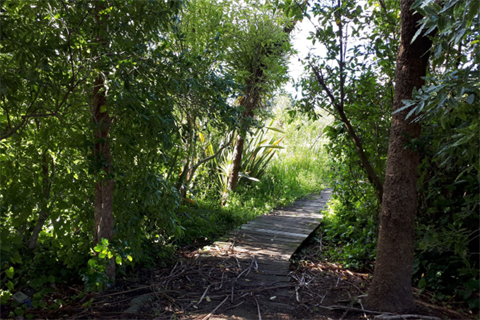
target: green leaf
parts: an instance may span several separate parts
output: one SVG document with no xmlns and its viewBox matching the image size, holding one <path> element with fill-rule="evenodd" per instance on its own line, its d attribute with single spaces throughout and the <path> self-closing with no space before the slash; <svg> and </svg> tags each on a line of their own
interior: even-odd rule
<svg viewBox="0 0 480 320">
<path fill-rule="evenodd" d="M 413 43 L 419 35 L 420 35 L 426 24 L 427 23 L 423 23 L 417 31 L 411 41 L 411 43 Z"/>
<path fill-rule="evenodd" d="M 269 126 L 265 126 L 266 129 L 267 127 L 267 129 L 275 131 L 281 133 L 285 134 L 285 131 L 282 130 L 278 128 Z"/>
<path fill-rule="evenodd" d="M 426 279 L 427 278 L 423 277 L 419 280 L 418 284 L 418 288 L 420 289 L 424 289 L 426 287 L 427 281 L 426 283 Z"/>
<path fill-rule="evenodd" d="M 14 284 L 10 281 L 9 281 L 5 284 L 10 291 L 13 291 L 14 287 Z"/>
<path fill-rule="evenodd" d="M 122 265 L 122 257 L 120 255 L 116 255 L 115 259 L 116 263 L 117 264 Z"/>
<path fill-rule="evenodd" d="M 249 180 L 259 182 L 260 180 L 256 178 L 249 176 L 249 175 L 242 172 L 239 172 L 239 176 L 243 177 Z"/>
<path fill-rule="evenodd" d="M 7 278 L 13 279 L 14 273 L 14 269 L 15 268 L 11 267 L 10 268 L 6 270 L 6 275 L 9 277 Z"/>
</svg>

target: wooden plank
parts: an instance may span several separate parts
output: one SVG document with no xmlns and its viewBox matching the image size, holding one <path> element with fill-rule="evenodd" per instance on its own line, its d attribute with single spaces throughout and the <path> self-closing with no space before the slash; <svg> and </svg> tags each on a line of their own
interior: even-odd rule
<svg viewBox="0 0 480 320">
<path fill-rule="evenodd" d="M 292 231 L 297 232 L 297 231 L 301 233 L 304 231 L 311 233 L 317 226 L 313 224 L 306 225 L 302 226 L 294 226 L 287 224 L 289 223 L 281 224 L 279 222 L 275 223 L 268 223 L 267 221 L 263 221 L 253 220 L 254 221 L 250 221 L 247 225 L 256 227 L 261 228 L 275 230 L 287 229 Z"/>
<path fill-rule="evenodd" d="M 322 217 L 322 214 L 318 212 L 315 210 L 310 210 L 299 208 L 292 208 L 294 209 L 284 210 L 279 210 L 272 213 L 279 215 L 280 216 L 291 216 L 293 215 L 297 217 L 310 218 L 317 218 Z"/>
<path fill-rule="evenodd" d="M 238 232 L 230 235 L 231 237 L 235 237 L 236 242 L 243 243 L 250 243 L 250 244 L 255 242 L 259 244 L 263 242 L 276 243 L 287 243 L 285 244 L 294 243 L 300 244 L 306 237 L 300 238 L 302 237 L 294 237 L 285 235 L 273 234 L 268 234 L 260 231 L 252 230 L 241 230 Z"/>
<path fill-rule="evenodd" d="M 253 246 L 261 248 L 264 247 L 268 248 L 283 247 L 292 248 L 297 246 L 301 244 L 302 240 L 297 238 L 281 238 L 270 235 L 266 235 L 263 233 L 257 233 L 251 232 L 248 234 L 243 234 L 233 235 L 227 239 L 227 238 L 222 239 L 222 241 L 218 241 L 225 247 L 226 243 L 233 243 L 237 247 L 242 245 Z"/>
<path fill-rule="evenodd" d="M 262 252 L 265 254 L 271 254 L 275 253 L 282 254 L 292 254 L 298 248 L 299 244 L 297 243 L 288 245 L 284 243 L 259 244 L 252 243 L 245 243 L 236 245 L 233 249 L 234 251 L 239 253 L 246 252 Z M 232 249 L 229 250 L 232 251 Z"/>
<path fill-rule="evenodd" d="M 272 229 L 279 228 L 284 228 L 286 227 L 290 229 L 306 229 L 314 227 L 314 224 L 307 221 L 306 221 L 302 224 L 297 224 L 295 220 L 285 219 L 287 217 L 281 217 L 278 219 L 256 219 L 249 222 L 245 225 L 265 225 L 270 226 L 268 227 Z"/>
<path fill-rule="evenodd" d="M 298 227 L 302 227 L 315 225 L 319 225 L 319 221 L 315 221 L 317 220 L 310 217 L 305 218 L 299 217 L 291 217 L 283 216 L 277 215 L 279 216 L 275 216 L 271 215 L 273 216 L 262 216 L 253 221 L 261 223 L 267 223 L 270 221 L 277 223 L 283 223 L 294 226 Z"/>
<path fill-rule="evenodd" d="M 319 214 L 308 213 L 294 212 L 284 212 L 286 213 L 282 213 L 279 215 L 277 216 L 284 217 L 291 217 L 302 218 L 311 219 L 310 221 L 318 223 L 323 219 L 323 216 Z"/>
<path fill-rule="evenodd" d="M 258 221 L 263 223 L 267 223 L 270 221 L 277 223 L 285 223 L 294 226 L 295 226 L 318 225 L 319 223 L 315 218 L 307 217 L 306 218 L 300 217 L 293 217 L 278 215 L 263 215 L 256 219 L 251 221 Z"/>
<path fill-rule="evenodd" d="M 315 200 L 300 200 L 295 202 L 293 206 L 303 205 L 312 206 L 326 206 L 326 205 L 328 201 L 327 199 L 319 199 Z"/>
<path fill-rule="evenodd" d="M 237 235 L 238 241 L 244 240 L 246 242 L 251 243 L 252 240 L 257 241 L 267 240 L 267 238 L 271 242 L 286 243 L 296 243 L 300 244 L 303 240 L 307 238 L 307 236 L 295 236 L 295 237 L 283 234 L 278 234 L 266 233 L 262 231 L 252 230 L 241 230 Z M 234 236 L 236 235 L 231 235 Z"/>
<path fill-rule="evenodd" d="M 270 234 L 274 235 L 278 237 L 282 236 L 290 238 L 295 238 L 304 239 L 309 235 L 309 231 L 308 233 L 298 233 L 290 232 L 279 230 L 273 230 L 250 227 L 247 225 L 243 225 L 241 230 L 242 234 L 245 230 L 247 234 L 250 231 L 254 231 L 258 233 Z"/>
<path fill-rule="evenodd" d="M 291 208 L 283 210 L 276 210 L 275 212 L 281 214 L 279 215 L 291 214 L 304 215 L 309 217 L 314 216 L 322 216 L 320 212 L 317 210 L 310 209 L 308 208 L 303 208 L 299 207 L 297 208 Z"/>
<path fill-rule="evenodd" d="M 230 253 L 230 256 L 235 257 L 241 259 L 247 260 L 250 262 L 253 257 L 255 257 L 258 259 L 269 259 L 272 261 L 288 261 L 295 250 L 294 248 L 283 250 L 280 252 L 274 252 L 266 250 L 250 250 L 252 249 L 241 247 L 243 248 L 238 248 L 232 253 Z"/>
</svg>

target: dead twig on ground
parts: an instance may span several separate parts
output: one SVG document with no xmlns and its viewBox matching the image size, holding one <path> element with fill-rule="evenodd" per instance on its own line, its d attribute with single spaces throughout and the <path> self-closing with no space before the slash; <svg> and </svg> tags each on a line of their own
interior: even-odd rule
<svg viewBox="0 0 480 320">
<path fill-rule="evenodd" d="M 217 306 L 217 307 L 206 316 L 203 318 L 202 319 L 202 320 L 206 320 L 210 318 L 221 306 L 222 305 L 227 301 L 229 296 L 227 295 L 223 301 L 218 305 Z"/>
<path fill-rule="evenodd" d="M 336 305 L 326 306 L 316 305 L 316 307 L 317 307 L 329 310 L 344 310 L 360 312 L 364 312 L 368 313 L 377 314 L 382 315 L 380 314 L 385 314 L 384 312 L 380 312 L 376 311 L 363 309 L 351 307 Z"/>
<path fill-rule="evenodd" d="M 259 304 L 255 296 L 253 296 L 254 299 L 256 303 L 258 312 L 258 316 L 259 320 L 262 320 L 260 308 Z"/>
<path fill-rule="evenodd" d="M 374 319 L 379 320 L 401 320 L 413 318 L 414 319 L 434 320 L 441 320 L 441 318 L 433 316 L 418 315 L 412 314 L 395 315 L 387 314 L 383 314 L 381 315 L 375 316 Z"/>
<path fill-rule="evenodd" d="M 203 300 L 206 295 L 206 294 L 210 287 L 210 285 L 208 285 L 206 289 L 200 299 L 196 305 L 198 306 Z"/>
</svg>

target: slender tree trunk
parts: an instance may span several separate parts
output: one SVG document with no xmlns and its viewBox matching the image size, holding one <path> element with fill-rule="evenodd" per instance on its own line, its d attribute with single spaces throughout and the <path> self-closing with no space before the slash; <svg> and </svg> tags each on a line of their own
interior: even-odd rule
<svg viewBox="0 0 480 320">
<path fill-rule="evenodd" d="M 363 166 L 367 174 L 369 181 L 374 185 L 379 203 L 383 202 L 382 201 L 383 193 L 383 186 L 379 178 L 376 174 L 374 169 L 369 161 L 367 156 L 364 151 L 362 144 L 355 131 L 349 120 L 345 114 L 343 108 L 336 108 L 339 114 L 342 121 L 346 127 L 348 132 L 354 143 Z"/>
<path fill-rule="evenodd" d="M 111 126 L 111 119 L 106 105 L 105 82 L 104 75 L 100 74 L 95 79 L 93 92 L 92 115 L 94 126 L 94 132 L 95 142 L 93 150 L 94 166 L 96 167 L 95 198 L 94 221 L 95 219 L 94 241 L 94 245 L 98 244 L 104 238 L 110 241 L 113 237 L 114 233 L 113 200 L 114 186 L 112 161 L 110 147 L 109 134 Z M 97 25 L 101 28 L 104 22 L 108 17 L 104 15 L 100 18 L 100 12 L 105 9 L 104 4 L 97 1 L 95 5 L 95 16 Z M 115 282 L 115 263 L 112 257 L 107 266 L 106 274 L 112 284 Z M 102 48 L 106 49 L 107 41 L 100 36 L 97 36 L 96 41 Z"/>
<path fill-rule="evenodd" d="M 235 192 L 237 185 L 241 168 L 241 163 L 245 140 L 245 136 L 248 129 L 248 121 L 246 121 L 247 117 L 253 118 L 255 110 L 260 102 L 260 96 L 259 85 L 264 81 L 263 77 L 264 77 L 263 67 L 261 64 L 256 70 L 252 70 L 252 78 L 247 83 L 247 88 L 245 96 L 241 104 L 246 108 L 244 114 L 241 120 L 242 124 L 242 127 L 237 137 L 237 140 L 234 148 L 233 159 L 233 167 L 228 177 L 227 190 L 222 199 L 222 206 L 224 205 L 228 197 L 230 191 Z M 298 20 L 295 19 L 283 27 L 283 32 L 288 35 L 292 32 Z M 301 4 L 296 4 L 301 7 L 302 12 L 308 5 L 308 0 L 304 0 Z M 284 43 L 279 43 L 274 46 L 280 46 Z M 271 52 L 267 52 L 265 56 L 269 56 Z"/>
<path fill-rule="evenodd" d="M 43 196 L 40 202 L 40 206 L 39 218 L 30 238 L 29 245 L 29 249 L 32 250 L 35 248 L 37 243 L 39 234 L 44 226 L 45 222 L 50 214 L 50 210 L 48 204 L 50 197 L 50 192 L 53 176 L 53 167 L 52 170 L 52 175 L 49 174 L 49 168 L 47 156 L 45 150 L 42 155 L 42 162 L 41 166 L 42 170 L 42 190 Z"/>
<path fill-rule="evenodd" d="M 419 161 L 419 154 L 414 148 L 405 146 L 409 141 L 419 137 L 421 129 L 421 124 L 405 119 L 408 110 L 393 115 L 392 120 L 382 206 L 374 277 L 366 303 L 371 308 L 384 311 L 395 312 L 413 310 L 415 306 L 412 291 L 411 281 L 414 249 L 414 222 L 416 207 L 416 194 L 417 172 Z M 426 37 L 419 36 L 412 44 L 412 39 L 418 28 L 417 22 L 423 17 L 409 9 L 415 0 L 401 0 L 401 39 L 397 57 L 395 93 L 393 111 L 397 110 L 403 106 L 402 100 L 411 99 L 413 89 L 421 87 L 424 83 L 422 77 L 425 76 L 428 64 L 428 52 L 431 46 L 431 41 Z"/>
<path fill-rule="evenodd" d="M 263 71 L 260 67 L 254 75 L 247 86 L 246 95 L 241 99 L 241 103 L 245 110 L 242 116 L 241 123 L 241 128 L 238 134 L 233 154 L 232 165 L 232 169 L 228 177 L 227 190 L 222 199 L 222 206 L 224 205 L 228 197 L 228 192 L 235 192 L 239 178 L 239 174 L 241 169 L 241 164 L 245 141 L 245 136 L 249 128 L 249 121 L 247 120 L 254 118 L 254 111 L 260 102 L 260 94 L 258 84 L 261 83 L 263 76 Z"/>
<path fill-rule="evenodd" d="M 106 102 L 104 80 L 100 75 L 95 79 L 95 85 L 94 89 L 92 115 L 95 126 L 94 132 L 95 142 L 93 151 L 94 165 L 101 168 L 97 173 L 97 180 L 95 184 L 95 202 L 94 217 L 95 221 L 94 240 L 94 245 L 98 244 L 104 238 L 110 241 L 113 237 L 114 231 L 113 202 L 114 185 L 111 154 L 110 150 L 109 133 L 111 124 L 111 120 L 108 112 L 106 109 Z M 115 265 L 113 259 L 108 264 L 106 272 L 109 279 L 114 283 L 115 275 Z"/>
<path fill-rule="evenodd" d="M 245 139 L 241 134 L 238 134 L 233 154 L 233 160 L 232 169 L 229 176 L 228 183 L 228 189 L 234 192 L 236 191 L 238 180 L 239 173 L 241 169 L 241 164 L 244 147 Z"/>
<path fill-rule="evenodd" d="M 310 65 L 318 82 L 326 93 L 332 104 L 339 115 L 341 120 L 345 126 L 349 135 L 352 139 L 355 146 L 363 167 L 367 174 L 369 180 L 373 185 L 376 191 L 378 203 L 382 203 L 383 191 L 383 186 L 381 180 L 377 175 L 365 152 L 361 142 L 355 130 L 344 111 L 345 105 L 345 74 L 344 70 L 346 62 L 345 55 L 347 51 L 347 31 L 344 35 L 344 26 L 341 17 L 342 0 L 337 0 L 337 9 L 340 10 L 335 13 L 335 18 L 338 22 L 337 24 L 338 28 L 339 52 L 338 62 L 340 77 L 339 81 L 340 87 L 340 96 L 336 98 L 333 93 L 326 84 L 322 71 L 317 69 L 312 63 Z"/>
</svg>

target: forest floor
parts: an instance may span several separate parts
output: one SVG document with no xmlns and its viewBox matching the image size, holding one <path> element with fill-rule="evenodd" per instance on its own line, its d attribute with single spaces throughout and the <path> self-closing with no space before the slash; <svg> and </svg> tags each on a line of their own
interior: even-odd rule
<svg viewBox="0 0 480 320">
<path fill-rule="evenodd" d="M 207 243 L 182 249 L 177 252 L 177 263 L 167 267 L 149 269 L 145 268 L 137 270 L 128 276 L 117 280 L 114 288 L 102 293 L 90 293 L 74 300 L 65 298 L 80 294 L 82 287 L 56 285 L 56 292 L 46 297 L 50 302 L 62 300 L 61 308 L 48 310 L 27 310 L 32 319 L 170 319 L 221 320 L 288 319 L 349 320 L 356 319 L 387 320 L 416 319 L 428 320 L 443 319 L 472 319 L 473 315 L 459 313 L 434 301 L 431 294 L 414 292 L 418 309 L 415 313 L 416 317 L 402 317 L 366 309 L 361 301 L 365 296 L 372 277 L 371 270 L 360 272 L 347 269 L 336 263 L 326 261 L 322 256 L 322 243 L 311 237 L 296 250 L 290 261 L 290 271 L 287 280 L 264 283 L 258 281 L 255 256 L 251 260 L 239 259 L 234 255 L 222 254 L 220 256 L 204 255 L 203 247 L 212 243 Z M 18 316 L 15 320 L 23 320 L 25 316 Z"/>
<path fill-rule="evenodd" d="M 335 263 L 324 262 L 319 255 L 318 243 L 310 240 L 292 258 L 290 277 L 292 285 L 286 288 L 265 287 L 254 284 L 247 286 L 236 283 L 239 271 L 237 262 L 211 259 L 207 262 L 199 258 L 199 250 L 179 252 L 178 261 L 174 266 L 159 268 L 138 270 L 134 275 L 117 281 L 115 288 L 103 293 L 92 293 L 87 295 L 80 301 L 68 303 L 57 310 L 43 311 L 31 311 L 34 319 L 152 319 L 219 320 L 230 319 L 234 320 L 301 319 L 330 320 L 375 319 L 380 320 L 383 313 L 365 310 L 361 302 L 362 297 L 366 294 L 372 273 L 364 273 L 346 269 Z M 472 319 L 468 315 L 462 314 L 431 301 L 429 294 L 417 294 L 416 299 L 418 310 L 414 313 L 422 317 L 406 318 L 382 318 L 395 320 L 410 319 Z M 73 287 L 59 288 L 58 292 L 79 291 Z M 279 295 L 273 295 L 281 289 L 285 291 Z M 270 300 L 268 304 L 262 303 L 265 299 Z M 17 316 L 17 320 L 24 319 Z"/>
</svg>

